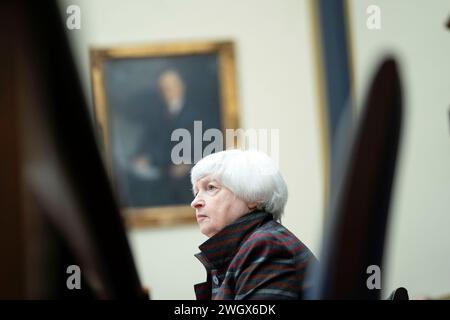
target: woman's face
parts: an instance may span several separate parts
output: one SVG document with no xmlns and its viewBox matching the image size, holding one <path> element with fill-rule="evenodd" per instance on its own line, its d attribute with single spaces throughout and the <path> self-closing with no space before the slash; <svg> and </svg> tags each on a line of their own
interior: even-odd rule
<svg viewBox="0 0 450 320">
<path fill-rule="evenodd" d="M 250 211 L 248 206 L 244 201 L 237 197 L 228 189 L 215 180 L 211 180 L 208 176 L 197 181 L 194 187 L 196 195 L 191 205 L 192 207 L 196 209 L 196 216 L 201 232 L 206 236 L 211 237 L 221 230 L 226 226 L 236 220 Z"/>
</svg>

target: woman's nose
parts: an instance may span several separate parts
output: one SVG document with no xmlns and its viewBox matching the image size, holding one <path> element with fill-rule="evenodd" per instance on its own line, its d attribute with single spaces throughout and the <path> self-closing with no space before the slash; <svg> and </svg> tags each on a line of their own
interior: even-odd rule
<svg viewBox="0 0 450 320">
<path fill-rule="evenodd" d="M 203 200 L 197 195 L 194 199 L 191 204 L 191 207 L 195 209 L 198 209 L 204 206 L 204 200 Z"/>
</svg>

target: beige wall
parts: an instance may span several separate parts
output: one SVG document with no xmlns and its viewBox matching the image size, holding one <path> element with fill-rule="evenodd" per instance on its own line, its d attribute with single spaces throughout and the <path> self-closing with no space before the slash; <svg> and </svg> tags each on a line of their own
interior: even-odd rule
<svg viewBox="0 0 450 320">
<path fill-rule="evenodd" d="M 323 213 L 323 182 L 320 138 L 315 81 L 316 77 L 313 58 L 311 26 L 308 1 L 290 0 L 244 0 L 240 1 L 212 0 L 158 0 L 144 1 L 102 0 L 86 1 L 61 1 L 62 10 L 70 4 L 77 4 L 81 7 L 82 29 L 70 31 L 87 95 L 90 98 L 88 47 L 97 46 L 124 45 L 186 40 L 233 40 L 236 45 L 237 68 L 241 123 L 244 128 L 280 129 L 280 167 L 288 185 L 290 196 L 283 222 L 290 229 L 316 253 L 319 251 Z M 207 239 L 200 234 L 196 226 L 129 231 L 129 236 L 143 284 L 150 286 L 154 299 L 194 299 L 192 284 L 205 280 L 205 273 L 201 264 L 192 255 L 198 251 L 198 245 Z"/>
<path fill-rule="evenodd" d="M 357 95 L 360 99 L 364 93 L 367 78 L 382 55 L 388 52 L 394 53 L 398 57 L 404 88 L 405 119 L 397 180 L 391 213 L 392 217 L 389 232 L 389 248 L 385 265 L 382 271 L 386 295 L 396 287 L 405 286 L 413 296 L 450 294 L 450 138 L 448 112 L 450 105 L 450 31 L 445 29 L 445 24 L 449 17 L 450 6 L 447 0 L 424 1 L 420 0 L 351 0 L 350 4 L 354 47 L 354 60 Z M 381 29 L 376 31 L 366 29 L 366 8 L 372 4 L 381 7 Z"/>
</svg>

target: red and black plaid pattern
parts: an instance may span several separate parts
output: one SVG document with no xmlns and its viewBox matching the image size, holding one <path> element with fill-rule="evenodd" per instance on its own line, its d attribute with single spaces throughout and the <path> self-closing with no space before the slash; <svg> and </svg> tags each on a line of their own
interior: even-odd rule
<svg viewBox="0 0 450 320">
<path fill-rule="evenodd" d="M 308 248 L 286 228 L 272 219 L 272 215 L 262 211 L 255 211 L 242 217 L 222 230 L 202 244 L 199 248 L 201 252 L 195 255 L 205 267 L 207 272 L 207 281 L 194 286 L 197 299 L 230 300 L 253 299 L 301 299 L 306 286 L 304 281 L 308 266 L 317 260 Z"/>
</svg>

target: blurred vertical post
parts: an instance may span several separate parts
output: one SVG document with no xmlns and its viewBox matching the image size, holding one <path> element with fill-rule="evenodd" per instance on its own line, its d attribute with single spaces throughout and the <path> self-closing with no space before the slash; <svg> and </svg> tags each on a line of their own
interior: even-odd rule
<svg viewBox="0 0 450 320">
<path fill-rule="evenodd" d="M 349 19 L 346 15 L 346 0 L 311 0 L 311 4 L 316 40 L 316 56 L 319 72 L 319 97 L 322 113 L 324 149 L 323 153 L 325 177 L 325 195 L 327 207 L 334 192 L 337 188 L 340 180 L 341 152 L 342 143 L 351 135 L 347 134 L 351 129 L 353 118 L 352 114 L 353 106 L 352 99 L 351 51 L 349 47 L 350 40 L 348 23 Z"/>
</svg>

